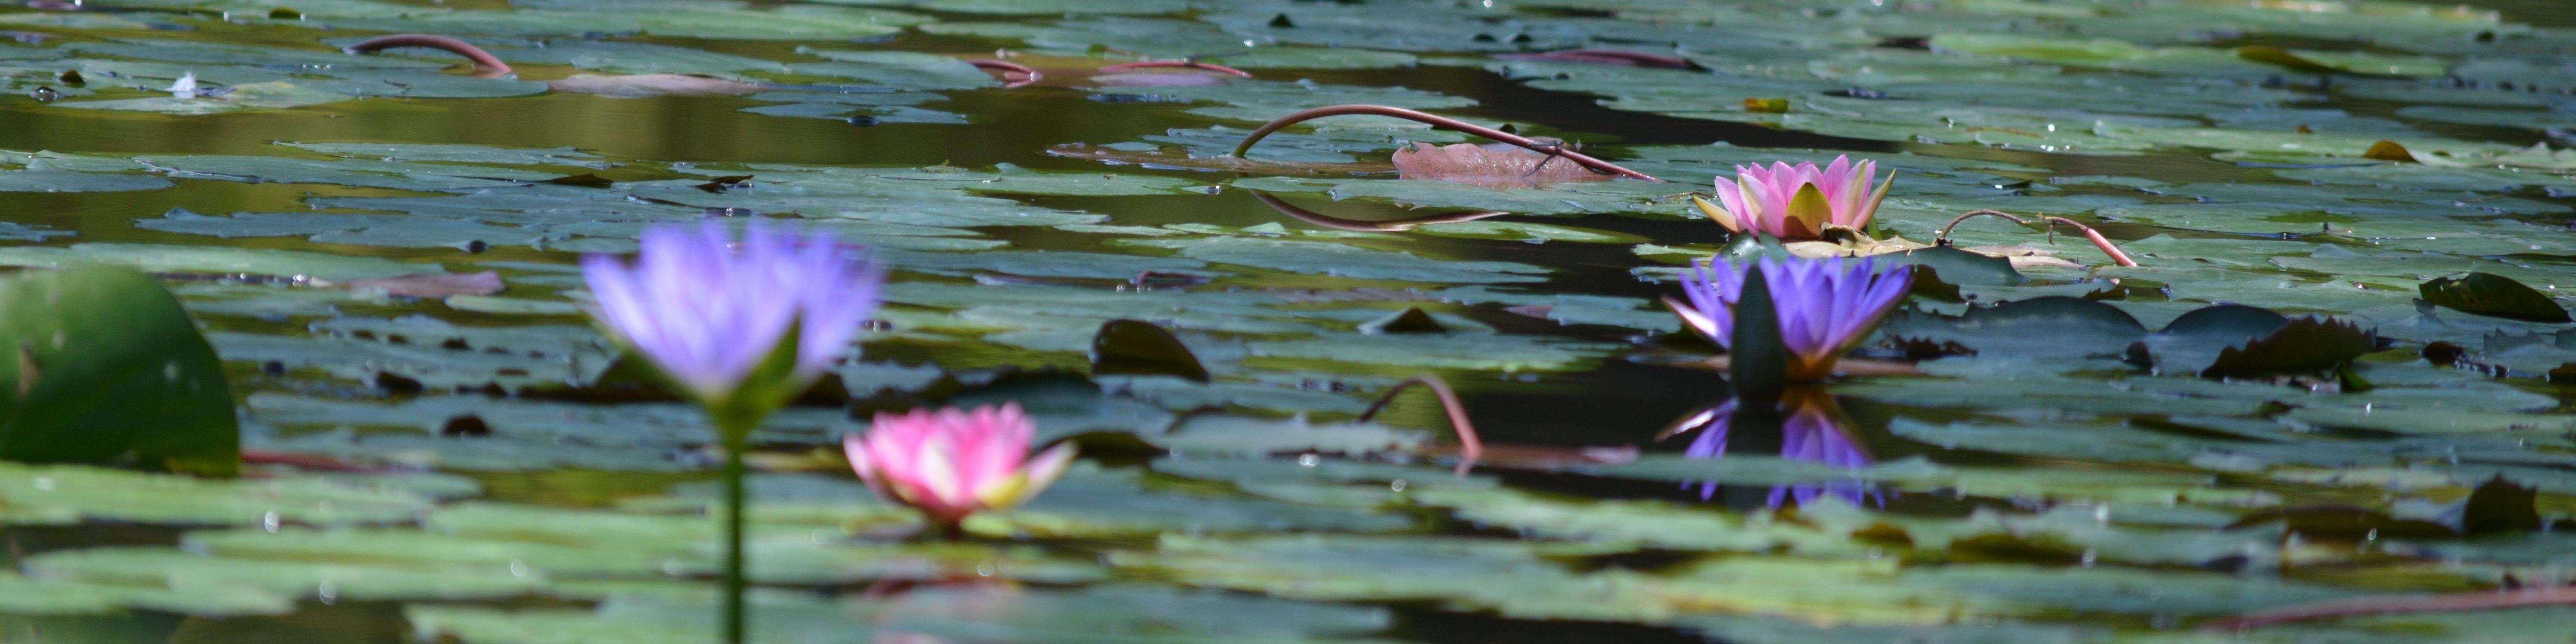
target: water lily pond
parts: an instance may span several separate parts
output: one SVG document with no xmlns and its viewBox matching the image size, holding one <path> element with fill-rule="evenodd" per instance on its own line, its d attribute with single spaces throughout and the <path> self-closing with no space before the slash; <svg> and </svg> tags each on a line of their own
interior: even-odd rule
<svg viewBox="0 0 2576 644">
<path fill-rule="evenodd" d="M 749 641 L 782 643 L 1589 642 L 2568 642 L 2576 622 L 2576 72 L 2576 10 L 2556 0 L 1078 0 L 32 0 L 0 9 L 0 347 L 0 618 L 0 642 L 704 643 L 724 638 L 728 543 L 742 547 Z M 741 361 L 712 385 L 692 380 L 670 320 L 761 310 L 800 319 L 706 335 Z M 669 257 L 726 257 L 735 250 L 809 259 L 840 283 Z M 935 422 L 1029 430 L 943 451 Z M 601 289 L 603 272 L 642 251 L 634 283 Z M 1255 135 L 1273 120 L 1327 105 L 1352 107 Z M 725 403 L 786 384 L 753 415 Z"/>
</svg>

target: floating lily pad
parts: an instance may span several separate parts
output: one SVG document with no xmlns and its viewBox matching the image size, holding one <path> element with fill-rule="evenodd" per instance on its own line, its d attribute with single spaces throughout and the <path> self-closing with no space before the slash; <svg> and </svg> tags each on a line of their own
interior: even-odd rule
<svg viewBox="0 0 2576 644">
<path fill-rule="evenodd" d="M 832 602 L 808 597 L 764 596 L 750 603 L 755 636 L 818 642 L 864 642 L 891 637 L 971 637 L 993 642 L 1046 642 L 1073 639 L 1140 643 L 1215 639 L 1272 644 L 1342 642 L 1387 628 L 1393 620 L 1384 609 L 1301 602 L 1207 591 L 1181 591 L 1135 585 L 1112 585 L 1074 590 L 1013 589 L 996 586 L 922 588 L 885 599 L 861 602 Z M 612 597 L 594 609 L 511 610 L 415 604 L 404 613 L 421 637 L 453 638 L 476 644 L 530 644 L 562 638 L 609 639 L 647 644 L 700 641 L 715 636 L 713 597 L 692 593 L 669 597 L 635 594 Z"/>
<path fill-rule="evenodd" d="M 356 97 L 289 81 L 274 81 L 228 86 L 228 91 L 213 97 L 165 97 L 55 103 L 59 107 L 165 113 L 177 115 L 197 115 L 244 110 L 291 108 L 349 100 Z"/>
<path fill-rule="evenodd" d="M 311 252 L 199 246 L 111 243 L 84 243 L 63 247 L 20 246 L 0 249 L 0 265 L 39 267 L 58 267 L 84 263 L 121 264 L 152 272 L 215 274 L 244 274 L 341 280 L 442 272 L 437 266 L 375 258 Z"/>
<path fill-rule="evenodd" d="M 153 190 L 170 187 L 172 183 L 163 178 L 146 175 L 90 173 L 32 169 L 0 171 L 0 192 L 92 192 Z"/>
<path fill-rule="evenodd" d="M 410 521 L 434 502 L 428 497 L 393 484 L 354 483 L 317 476 L 294 476 L 252 480 L 222 480 L 151 474 L 77 466 L 36 466 L 10 465 L 0 468 L 0 497 L 9 503 L 0 520 L 16 524 L 75 524 L 88 520 L 187 525 L 250 526 L 278 523 L 325 525 L 396 523 Z"/>
<path fill-rule="evenodd" d="M 562 165 L 603 169 L 610 166 L 596 155 L 568 147 L 542 149 L 528 148 L 506 148 L 474 145 L 440 144 L 317 143 L 278 142 L 281 145 L 324 154 L 354 158 L 373 158 L 391 161 L 424 161 L 519 165 Z"/>
</svg>

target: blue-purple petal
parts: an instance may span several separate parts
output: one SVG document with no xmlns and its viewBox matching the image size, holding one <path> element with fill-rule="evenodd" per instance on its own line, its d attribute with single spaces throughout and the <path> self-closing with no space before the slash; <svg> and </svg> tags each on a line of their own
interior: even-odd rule
<svg viewBox="0 0 2576 644">
<path fill-rule="evenodd" d="M 581 266 L 597 303 L 596 314 L 608 328 L 698 396 L 712 398 L 726 396 L 785 340 L 790 328 L 802 329 L 796 343 L 799 377 L 809 377 L 840 355 L 862 321 L 874 310 L 881 273 L 866 261 L 841 252 L 829 236 L 782 234 L 759 222 L 750 223 L 738 240 L 721 223 L 711 220 L 698 226 L 670 225 L 648 227 L 640 237 L 638 257 L 631 263 L 606 256 L 585 257 Z"/>
</svg>

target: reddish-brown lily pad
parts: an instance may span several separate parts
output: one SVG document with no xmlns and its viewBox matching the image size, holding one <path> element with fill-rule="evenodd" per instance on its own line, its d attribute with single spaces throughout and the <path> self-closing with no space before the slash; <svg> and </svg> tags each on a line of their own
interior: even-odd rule
<svg viewBox="0 0 2576 644">
<path fill-rule="evenodd" d="M 1597 172 L 1553 155 L 1502 144 L 1475 144 L 1461 143 L 1443 146 L 1408 144 L 1393 153 L 1392 161 L 1402 178 L 1443 181 L 1500 187 L 1524 187 L 1576 181 L 1607 181 L 1616 176 Z"/>
</svg>

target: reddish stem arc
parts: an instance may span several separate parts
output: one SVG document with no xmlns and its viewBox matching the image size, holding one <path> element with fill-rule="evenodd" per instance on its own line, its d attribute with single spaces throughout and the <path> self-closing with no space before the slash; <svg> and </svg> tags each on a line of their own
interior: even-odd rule
<svg viewBox="0 0 2576 644">
<path fill-rule="evenodd" d="M 1005 88 L 1016 88 L 1036 83 L 1043 79 L 1044 75 L 1036 69 L 1016 63 L 991 59 L 975 59 L 966 61 L 971 65 L 980 69 L 1005 71 Z M 1010 80 L 1008 75 L 1014 73 L 1024 75 L 1021 80 Z"/>
<path fill-rule="evenodd" d="M 2119 266 L 2126 267 L 2135 267 L 2140 265 L 2093 228 L 2066 218 L 2053 216 L 2042 216 L 2043 220 L 2054 223 L 2060 223 L 2075 227 L 2083 233 L 2085 237 Z M 1953 228 L 1968 219 L 1980 216 L 1999 217 L 2018 224 L 2028 225 L 2028 221 L 2016 216 L 1996 210 L 1978 210 L 1962 214 L 1941 229 L 1935 239 L 1935 244 L 1948 244 L 1947 237 Z"/>
<path fill-rule="evenodd" d="M 2095 245 L 2118 265 L 2124 267 L 2136 267 L 2140 265 L 2119 249 L 2098 231 L 2084 224 L 2062 217 L 2048 216 L 2043 218 L 2051 222 L 2065 224 L 2079 229 L 2087 239 Z"/>
<path fill-rule="evenodd" d="M 1659 182 L 1664 180 L 1571 150 L 1560 144 L 1543 144 L 1522 136 L 1450 118 L 1408 109 L 1379 105 L 1352 104 L 1320 107 L 1304 110 L 1267 123 L 1246 136 L 1231 155 L 1243 158 L 1250 148 L 1263 138 L 1287 126 L 1312 119 L 1344 115 L 1374 115 L 1400 118 L 1464 132 L 1542 153 L 1561 157 L 1594 170 L 1640 180 Z"/>
<path fill-rule="evenodd" d="M 1174 67 L 1214 71 L 1244 78 L 1252 78 L 1253 74 L 1234 68 L 1205 62 L 1181 60 L 1183 61 L 1143 61 L 1115 64 L 1099 67 L 1100 72 L 1117 71 L 1132 69 Z"/>
<path fill-rule="evenodd" d="M 351 54 L 369 53 L 385 49 L 418 47 L 437 49 L 462 55 L 479 67 L 486 69 L 489 76 L 497 76 L 511 73 L 513 69 L 499 58 L 474 45 L 450 37 L 426 34 L 399 34 L 374 38 L 345 47 L 343 52 Z"/>
<path fill-rule="evenodd" d="M 1483 453 L 1484 447 L 1460 399 L 1446 382 L 1435 374 L 1423 373 L 1408 379 L 1387 390 L 1380 398 L 1357 418 L 1362 422 L 1367 422 L 1407 388 L 1419 384 L 1432 390 L 1440 401 L 1461 444 L 1461 461 L 1455 469 L 1458 474 L 1465 474 Z"/>
</svg>

